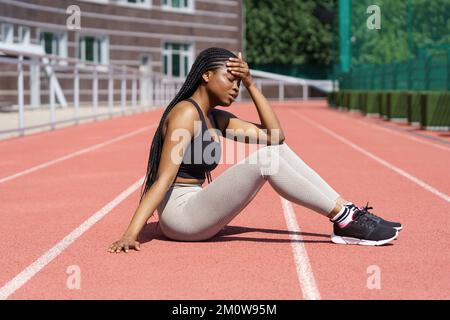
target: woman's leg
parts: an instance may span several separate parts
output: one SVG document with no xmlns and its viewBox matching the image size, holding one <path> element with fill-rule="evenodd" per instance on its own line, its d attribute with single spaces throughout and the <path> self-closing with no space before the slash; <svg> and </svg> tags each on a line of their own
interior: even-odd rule
<svg viewBox="0 0 450 320">
<path fill-rule="evenodd" d="M 290 201 L 309 208 L 327 217 L 334 210 L 340 210 L 334 199 L 329 198 L 315 185 L 294 169 L 279 153 L 285 153 L 286 144 L 276 145 L 264 146 L 227 170 L 215 179 L 210 184 L 193 195 L 177 210 L 169 210 L 160 217 L 162 232 L 171 239 L 186 241 L 195 241 L 208 239 L 215 235 L 246 207 L 256 195 L 267 180 L 278 194 Z"/>
<path fill-rule="evenodd" d="M 346 203 L 345 199 L 341 198 L 339 194 L 318 174 L 309 166 L 285 143 L 286 147 L 280 149 L 280 156 L 289 163 L 289 164 L 294 170 L 302 175 L 318 188 L 329 198 L 337 201 L 344 204 Z"/>
</svg>

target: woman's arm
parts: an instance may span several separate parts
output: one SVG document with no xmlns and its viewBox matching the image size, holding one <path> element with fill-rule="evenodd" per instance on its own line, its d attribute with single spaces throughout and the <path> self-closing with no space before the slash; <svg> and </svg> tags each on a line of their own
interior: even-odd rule
<svg viewBox="0 0 450 320">
<path fill-rule="evenodd" d="M 157 179 L 147 191 L 138 207 L 135 212 L 129 225 L 122 237 L 129 239 L 136 240 L 138 236 L 140 231 L 146 223 L 148 219 L 152 216 L 157 207 L 161 202 L 172 183 L 172 181 L 168 178 L 161 178 Z"/>
<path fill-rule="evenodd" d="M 165 134 L 160 161 L 155 181 L 143 197 L 141 202 L 135 212 L 128 227 L 120 239 L 112 244 L 107 251 L 112 252 L 121 252 L 123 249 L 126 253 L 131 248 L 140 250 L 139 243 L 137 239 L 140 231 L 147 221 L 153 214 L 157 207 L 163 199 L 176 178 L 177 173 L 187 147 L 194 135 L 194 121 L 199 118 L 197 113 L 193 106 L 186 102 L 180 102 L 180 104 L 189 104 L 186 106 L 175 109 L 171 112 L 167 122 L 167 130 Z"/>
<path fill-rule="evenodd" d="M 235 76 L 241 79 L 243 83 L 250 95 L 256 107 L 261 123 L 262 124 L 257 124 L 242 120 L 230 113 L 226 112 L 222 112 L 227 121 L 226 129 L 236 132 L 239 137 L 239 131 L 244 131 L 247 136 L 245 142 L 252 141 L 256 141 L 260 143 L 274 144 L 281 143 L 285 140 L 285 137 L 279 121 L 269 102 L 262 93 L 256 86 L 251 76 L 247 63 L 243 60 L 240 51 L 237 58 L 231 58 L 227 65 L 228 70 Z"/>
<path fill-rule="evenodd" d="M 256 107 L 262 126 L 267 130 L 267 134 L 271 142 L 276 143 L 276 142 L 280 143 L 285 140 L 284 134 L 280 124 L 280 122 L 268 101 L 253 82 L 249 87 L 246 87 Z"/>
</svg>

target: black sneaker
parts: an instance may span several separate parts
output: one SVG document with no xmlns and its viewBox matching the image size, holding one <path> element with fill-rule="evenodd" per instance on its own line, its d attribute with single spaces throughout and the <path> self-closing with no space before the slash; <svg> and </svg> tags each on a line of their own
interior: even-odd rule
<svg viewBox="0 0 450 320">
<path fill-rule="evenodd" d="M 333 224 L 333 232 L 331 236 L 331 242 L 338 244 L 352 244 L 372 246 L 376 246 L 383 245 L 392 241 L 397 237 L 398 231 L 394 228 L 383 225 L 378 221 L 365 214 L 367 213 L 356 207 L 348 208 L 353 211 L 353 220 L 342 229 L 337 222 Z"/>
<path fill-rule="evenodd" d="M 393 222 L 385 220 L 382 218 L 374 214 L 369 212 L 368 210 L 373 209 L 373 207 L 368 207 L 368 201 L 365 207 L 362 207 L 358 209 L 362 211 L 368 216 L 381 224 L 385 226 L 391 227 L 399 231 L 403 229 L 403 227 L 401 223 L 397 222 Z M 349 205 L 350 209 L 352 207 L 358 208 L 353 204 Z"/>
</svg>

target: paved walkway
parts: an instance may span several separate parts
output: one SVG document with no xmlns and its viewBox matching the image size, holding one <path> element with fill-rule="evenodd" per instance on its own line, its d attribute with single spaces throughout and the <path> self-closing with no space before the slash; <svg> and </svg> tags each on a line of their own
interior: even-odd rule
<svg viewBox="0 0 450 320">
<path fill-rule="evenodd" d="M 29 108 L 25 110 L 23 123 L 25 135 L 33 133 L 51 130 L 51 114 L 49 106 L 33 109 Z M 0 140 L 16 137 L 20 136 L 19 127 L 19 112 L 16 110 L 0 112 Z M 75 111 L 74 106 L 70 105 L 64 109 L 59 107 L 55 109 L 55 128 L 59 128 L 69 126 L 75 124 Z M 82 105 L 78 110 L 78 123 L 82 123 L 94 121 L 95 111 L 91 105 Z M 97 120 L 106 119 L 111 116 L 107 105 L 99 105 L 97 109 Z M 159 107 L 150 108 L 136 107 L 135 113 L 132 107 L 129 105 L 125 107 L 123 115 L 128 115 L 157 108 Z M 112 117 L 122 116 L 120 105 L 115 105 L 111 111 Z"/>
</svg>

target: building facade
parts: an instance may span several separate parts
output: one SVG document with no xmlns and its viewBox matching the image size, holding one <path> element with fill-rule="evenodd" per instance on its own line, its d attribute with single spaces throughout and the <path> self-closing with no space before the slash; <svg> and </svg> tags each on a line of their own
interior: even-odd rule
<svg viewBox="0 0 450 320">
<path fill-rule="evenodd" d="M 107 65 L 124 65 L 174 78 L 185 78 L 197 54 L 204 49 L 213 46 L 223 47 L 235 52 L 242 51 L 244 30 L 243 5 L 241 0 L 81 0 L 34 0 L 28 1 L 0 0 L 0 46 L 7 44 L 11 46 L 28 44 L 41 46 L 45 53 L 65 58 L 75 58 Z M 14 76 L 15 67 L 0 64 L 2 71 L 0 75 L 0 96 L 11 100 L 16 96 Z M 58 64 L 64 65 L 65 61 L 59 61 Z M 45 86 L 45 80 L 41 85 Z"/>
</svg>

